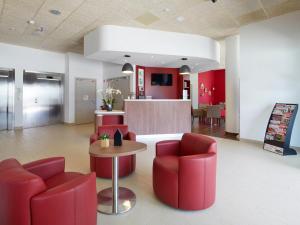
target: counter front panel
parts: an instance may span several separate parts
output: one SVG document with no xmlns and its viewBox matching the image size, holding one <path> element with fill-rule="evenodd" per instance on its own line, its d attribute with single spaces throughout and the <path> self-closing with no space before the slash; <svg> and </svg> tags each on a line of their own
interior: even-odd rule
<svg viewBox="0 0 300 225">
<path fill-rule="evenodd" d="M 158 134 L 171 134 L 180 133 L 191 132 L 191 100 L 125 100 L 125 107 L 124 124 L 128 125 L 130 131 L 132 131 L 139 135 Z"/>
</svg>

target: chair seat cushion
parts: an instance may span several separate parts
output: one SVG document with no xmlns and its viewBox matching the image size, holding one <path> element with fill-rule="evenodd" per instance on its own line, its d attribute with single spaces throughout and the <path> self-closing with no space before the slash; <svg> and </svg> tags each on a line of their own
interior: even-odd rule
<svg viewBox="0 0 300 225">
<path fill-rule="evenodd" d="M 65 172 L 54 176 L 46 180 L 45 183 L 47 187 L 47 189 L 51 189 L 51 188 L 55 187 L 72 180 L 78 177 L 82 176 L 82 174 L 77 172 Z"/>
</svg>

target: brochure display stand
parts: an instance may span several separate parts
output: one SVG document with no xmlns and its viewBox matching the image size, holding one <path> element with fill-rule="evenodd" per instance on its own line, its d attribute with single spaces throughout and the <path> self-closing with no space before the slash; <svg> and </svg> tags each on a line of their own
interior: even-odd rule
<svg viewBox="0 0 300 225">
<path fill-rule="evenodd" d="M 271 114 L 267 128 L 264 141 L 263 149 L 282 155 L 296 155 L 297 153 L 295 150 L 290 148 L 290 141 L 293 127 L 296 116 L 298 109 L 298 104 L 292 104 L 276 103 Z"/>
</svg>

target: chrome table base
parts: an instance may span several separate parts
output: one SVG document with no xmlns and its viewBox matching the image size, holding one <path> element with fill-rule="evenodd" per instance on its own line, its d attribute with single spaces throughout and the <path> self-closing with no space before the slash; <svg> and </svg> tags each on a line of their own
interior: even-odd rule
<svg viewBox="0 0 300 225">
<path fill-rule="evenodd" d="M 126 212 L 133 208 L 136 202 L 136 197 L 134 193 L 130 190 L 126 188 L 122 187 L 119 187 L 118 194 L 117 208 L 116 212 L 113 212 L 113 189 L 109 188 L 102 190 L 98 193 L 98 204 L 97 211 L 106 214 L 114 215 L 115 214 L 121 214 Z"/>
<path fill-rule="evenodd" d="M 134 193 L 130 190 L 126 188 L 118 186 L 118 172 L 119 166 L 118 162 L 119 160 L 118 156 L 114 156 L 113 158 L 112 173 L 113 176 L 112 181 L 112 188 L 108 188 L 103 190 L 98 193 L 98 204 L 97 211 L 106 214 L 115 215 L 127 212 L 128 211 L 135 205 L 136 201 L 136 197 Z"/>
</svg>

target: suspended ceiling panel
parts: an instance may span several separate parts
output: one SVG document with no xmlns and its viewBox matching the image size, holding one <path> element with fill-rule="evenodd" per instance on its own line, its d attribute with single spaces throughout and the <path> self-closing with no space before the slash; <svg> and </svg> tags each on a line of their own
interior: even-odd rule
<svg viewBox="0 0 300 225">
<path fill-rule="evenodd" d="M 140 65 L 158 67 L 156 66 L 169 67 L 179 67 L 183 64 L 186 64 L 190 66 L 196 71 L 204 65 L 215 67 L 217 66 L 220 60 L 220 47 L 218 42 L 210 38 L 198 35 L 170 32 L 129 27 L 106 25 L 100 27 L 84 36 L 84 56 L 88 58 L 109 62 L 120 64 L 123 64 L 128 61 L 129 62 Z M 124 54 L 130 54 L 131 58 L 124 58 Z M 189 60 L 183 62 L 181 58 L 185 57 Z"/>
<path fill-rule="evenodd" d="M 78 52 L 82 53 L 83 49 L 83 42 L 82 40 L 84 35 L 102 25 L 110 25 L 127 26 L 177 32 L 196 34 L 218 39 L 238 33 L 240 26 L 280 15 L 300 9 L 300 0 L 218 0 L 216 4 L 208 0 L 94 0 L 0 0 L 0 42 L 4 42 L 8 43 L 63 52 L 68 51 Z M 52 9 L 56 9 L 60 11 L 60 15 L 53 15 L 48 11 Z M 35 20 L 35 24 L 31 25 L 27 24 L 27 20 Z M 42 32 L 39 30 L 42 26 Z"/>
</svg>

